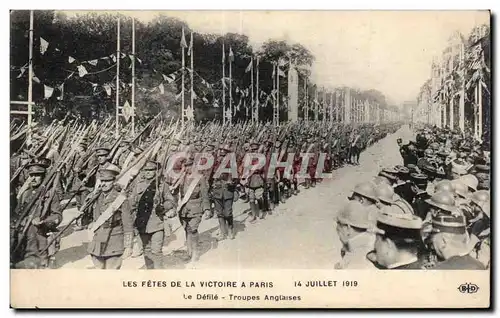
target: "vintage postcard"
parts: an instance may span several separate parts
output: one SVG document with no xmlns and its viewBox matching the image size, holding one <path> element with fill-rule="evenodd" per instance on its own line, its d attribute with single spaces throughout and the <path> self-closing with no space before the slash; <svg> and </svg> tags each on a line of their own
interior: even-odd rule
<svg viewBox="0 0 500 318">
<path fill-rule="evenodd" d="M 11 10 L 10 15 L 10 304 L 14 308 L 490 308 L 490 273 L 491 69 L 490 11 L 69 11 Z"/>
</svg>

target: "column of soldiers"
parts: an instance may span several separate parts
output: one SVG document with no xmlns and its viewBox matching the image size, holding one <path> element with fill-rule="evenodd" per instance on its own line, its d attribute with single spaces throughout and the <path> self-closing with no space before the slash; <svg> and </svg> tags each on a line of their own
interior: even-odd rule
<svg viewBox="0 0 500 318">
<path fill-rule="evenodd" d="M 416 132 L 416 140 L 404 144 L 401 138 L 397 141 L 404 164 L 383 169 L 370 181 L 358 184 L 353 190 L 348 202 L 339 212 L 336 218 L 338 235 L 343 245 L 342 259 L 335 267 L 339 269 L 461 269 L 465 270 L 486 269 L 490 267 L 490 185 L 489 176 L 490 166 L 489 149 L 487 144 L 456 132 L 434 127 L 421 127 Z"/>
<path fill-rule="evenodd" d="M 174 218 L 178 218 L 185 235 L 185 260 L 194 265 L 201 255 L 199 227 L 202 220 L 217 217 L 219 224 L 218 240 L 235 239 L 236 233 L 233 211 L 234 204 L 239 198 L 250 205 L 248 222 L 254 223 L 272 213 L 291 196 L 299 194 L 299 185 L 309 189 L 321 181 L 316 174 L 318 169 L 329 172 L 346 164 L 358 164 L 360 153 L 370 145 L 399 129 L 399 123 L 375 126 L 368 124 L 355 127 L 339 124 L 327 127 L 318 125 L 291 124 L 281 127 L 245 124 L 239 127 L 219 126 L 212 124 L 185 130 L 175 136 L 166 134 L 171 128 L 155 119 L 135 136 L 126 128 L 116 137 L 111 126 L 105 123 L 101 126 L 62 122 L 41 130 L 35 130 L 12 151 L 11 170 L 11 268 L 57 268 L 57 254 L 61 237 L 68 229 L 89 232 L 88 253 L 96 269 L 120 269 L 125 258 L 142 256 L 147 269 L 164 269 L 162 248 L 171 234 Z M 61 224 L 63 211 L 74 201 L 79 212 L 69 223 Z M 264 165 L 257 169 L 247 169 L 258 163 L 244 161 L 248 153 L 259 153 L 266 158 Z M 207 159 L 195 157 L 197 153 L 211 154 L 215 163 L 206 170 L 198 170 Z M 273 157 L 277 163 L 292 162 L 290 167 L 271 165 Z M 161 139 L 159 151 L 150 151 L 153 144 Z M 324 167 L 318 166 L 321 153 L 326 154 Z M 236 176 L 229 169 L 234 161 L 238 168 Z M 309 161 L 304 163 L 301 152 L 309 153 Z M 307 171 L 305 177 L 298 176 L 301 170 Z M 175 157 L 179 152 L 186 153 L 184 157 Z"/>
</svg>

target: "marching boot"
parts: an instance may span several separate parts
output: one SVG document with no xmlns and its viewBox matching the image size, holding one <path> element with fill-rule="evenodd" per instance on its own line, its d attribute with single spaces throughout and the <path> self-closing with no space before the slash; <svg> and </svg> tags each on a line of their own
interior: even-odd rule
<svg viewBox="0 0 500 318">
<path fill-rule="evenodd" d="M 252 215 L 252 218 L 250 220 L 251 223 L 255 222 L 257 218 L 259 215 L 259 208 L 256 202 L 249 202 L 250 206 Z"/>
<path fill-rule="evenodd" d="M 190 259 L 192 255 L 192 239 L 191 234 L 186 232 L 186 246 L 187 248 L 186 253 L 187 251 L 186 259 Z"/>
<path fill-rule="evenodd" d="M 218 217 L 219 225 L 219 235 L 217 238 L 218 241 L 221 241 L 226 239 L 227 238 L 228 230 L 225 218 L 223 217 Z"/>
<path fill-rule="evenodd" d="M 196 262 L 198 261 L 200 256 L 199 243 L 199 234 L 197 233 L 195 234 L 191 234 L 191 248 L 192 252 L 190 261 L 191 263 Z"/>
<path fill-rule="evenodd" d="M 226 217 L 225 220 L 227 222 L 228 230 L 228 235 L 231 240 L 233 240 L 235 237 L 234 224 L 233 220 L 233 216 L 229 216 L 231 217 Z"/>
<path fill-rule="evenodd" d="M 133 244 L 132 253 L 131 257 L 134 258 L 140 257 L 144 253 L 143 248 L 142 242 L 137 234 L 134 237 Z"/>
<path fill-rule="evenodd" d="M 163 258 L 163 254 L 161 253 L 157 254 L 155 253 L 151 253 L 151 257 L 153 265 L 153 269 L 164 269 Z"/>
</svg>

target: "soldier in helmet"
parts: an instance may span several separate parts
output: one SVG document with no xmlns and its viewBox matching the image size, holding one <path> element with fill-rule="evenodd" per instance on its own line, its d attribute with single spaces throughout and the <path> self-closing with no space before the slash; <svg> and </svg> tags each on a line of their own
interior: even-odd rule
<svg viewBox="0 0 500 318">
<path fill-rule="evenodd" d="M 479 183 L 477 179 L 474 175 L 469 174 L 463 176 L 458 179 L 461 183 L 465 184 L 468 188 L 468 194 L 470 195 L 477 190 L 478 183 Z"/>
<path fill-rule="evenodd" d="M 35 205 L 34 209 L 25 220 L 20 220 L 21 229 L 17 233 L 18 237 L 14 238 L 15 245 L 19 246 L 11 255 L 14 268 L 27 268 L 31 269 L 51 267 L 49 268 L 55 268 L 55 260 L 53 257 L 56 251 L 50 253 L 47 247 L 49 241 L 50 233 L 57 231 L 57 227 L 62 220 L 62 212 L 60 209 L 60 199 L 54 186 L 45 196 L 38 199 L 40 203 Z M 46 166 L 38 163 L 33 163 L 27 166 L 28 171 L 31 182 L 26 191 L 24 191 L 19 200 L 18 209 L 12 217 L 14 223 L 18 221 L 23 208 L 29 203 L 42 184 L 46 174 Z"/>
<path fill-rule="evenodd" d="M 377 197 L 375 191 L 375 187 L 373 183 L 369 182 L 364 182 L 355 186 L 354 190 L 353 188 L 352 194 L 348 199 L 352 201 L 352 200 L 360 202 L 362 205 L 367 206 L 374 205 L 378 202 Z"/>
<path fill-rule="evenodd" d="M 163 268 L 163 260 L 162 247 L 165 239 L 164 224 L 164 219 L 176 217 L 175 200 L 171 193 L 168 185 L 161 182 L 158 178 L 158 170 L 161 168 L 159 163 L 152 161 L 148 161 L 144 167 L 142 172 L 139 176 L 131 192 L 131 211 L 135 219 L 134 225 L 138 232 L 141 243 L 144 250 L 144 256 L 145 264 L 147 269 L 159 269 Z"/>
<path fill-rule="evenodd" d="M 428 210 L 428 205 L 426 202 L 430 197 L 426 190 L 428 181 L 426 174 L 413 173 L 411 174 L 412 182 L 413 200 L 411 204 L 414 211 L 416 215 L 423 219 L 426 217 Z"/>
<path fill-rule="evenodd" d="M 235 239 L 235 233 L 233 215 L 233 205 L 239 196 L 236 188 L 239 182 L 237 176 L 232 174 L 230 158 L 226 156 L 231 155 L 231 148 L 227 145 L 223 145 L 219 150 L 219 156 L 218 156 L 214 166 L 213 172 L 209 181 L 210 193 L 210 197 L 214 204 L 214 209 L 218 218 L 220 231 L 218 240 L 224 240 L 229 237 L 231 239 Z"/>
<path fill-rule="evenodd" d="M 367 258 L 373 262 L 378 269 L 401 269 L 405 270 L 416 269 L 422 269 L 423 263 L 419 256 L 423 247 L 420 231 L 422 226 L 422 220 L 418 217 L 414 215 L 405 213 L 396 205 L 387 206 L 379 213 L 374 231 L 376 234 L 376 238 L 374 246 L 374 251 L 368 254 Z"/>
<path fill-rule="evenodd" d="M 115 210 L 111 217 L 102 224 L 94 233 L 92 240 L 88 246 L 88 250 L 95 268 L 100 269 L 120 269 L 122 264 L 122 260 L 130 257 L 132 253 L 133 231 L 133 220 L 128 200 L 125 200 L 122 205 Z M 99 188 L 101 191 L 97 199 L 91 208 L 91 213 L 93 217 L 93 221 L 96 222 L 106 210 L 112 206 L 120 193 L 114 186 L 117 173 L 115 169 L 104 169 L 99 171 L 101 183 Z"/>
<path fill-rule="evenodd" d="M 377 215 L 377 211 L 372 207 L 367 207 L 356 201 L 351 201 L 339 211 L 336 222 L 337 224 L 336 229 L 340 240 L 343 246 L 341 252 L 342 260 L 335 265 L 335 269 L 370 269 L 374 268 L 373 264 L 366 258 L 366 254 L 374 249 L 375 235 L 367 230 L 374 226 Z"/>
<path fill-rule="evenodd" d="M 250 175 L 245 178 L 248 189 L 248 194 L 252 216 L 250 222 L 255 222 L 259 216 L 262 220 L 264 218 L 264 214 L 260 214 L 261 207 L 264 207 L 264 198 L 265 178 L 264 174 L 263 169 L 257 169 L 250 172 Z M 250 152 L 255 153 L 259 150 L 259 144 L 253 141 L 250 145 Z M 253 159 L 252 165 L 257 164 L 257 159 Z"/>
<path fill-rule="evenodd" d="M 186 242 L 189 259 L 191 263 L 197 262 L 200 256 L 199 243 L 199 237 L 198 228 L 204 214 L 206 219 L 212 217 L 210 206 L 209 187 L 207 177 L 202 173 L 198 172 L 194 164 L 194 154 L 190 153 L 184 164 L 184 173 L 181 174 L 179 188 L 179 201 L 177 208 L 180 220 L 186 235 Z"/>
<path fill-rule="evenodd" d="M 432 269 L 461 270 L 476 270 L 485 268 L 481 263 L 469 255 L 469 236 L 466 230 L 465 216 L 461 215 L 454 215 L 439 213 L 432 216 L 432 229 L 431 234 L 428 239 L 440 261 Z"/>
<path fill-rule="evenodd" d="M 489 190 L 490 188 L 490 167 L 487 165 L 481 164 L 475 166 L 475 175 L 478 180 L 478 190 Z"/>
</svg>

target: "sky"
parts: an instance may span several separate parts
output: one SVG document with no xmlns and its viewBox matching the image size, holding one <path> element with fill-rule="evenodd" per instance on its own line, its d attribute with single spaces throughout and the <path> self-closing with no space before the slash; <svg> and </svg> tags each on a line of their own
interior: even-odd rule
<svg viewBox="0 0 500 318">
<path fill-rule="evenodd" d="M 439 57 L 446 46 L 449 37 L 456 30 L 467 36 L 475 25 L 489 23 L 489 12 L 485 11 L 155 11 L 127 11 L 122 13 L 132 16 L 145 22 L 149 21 L 160 13 L 185 20 L 195 32 L 208 32 L 213 33 L 236 32 L 246 34 L 255 50 L 267 39 L 285 39 L 292 43 L 299 43 L 308 48 L 315 57 L 312 73 L 313 81 L 319 85 L 331 88 L 344 85 L 361 89 L 376 89 L 385 94 L 391 104 L 397 105 L 410 100 L 415 100 L 421 86 L 430 76 L 433 57 Z"/>
</svg>

